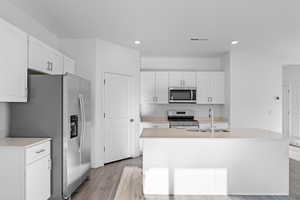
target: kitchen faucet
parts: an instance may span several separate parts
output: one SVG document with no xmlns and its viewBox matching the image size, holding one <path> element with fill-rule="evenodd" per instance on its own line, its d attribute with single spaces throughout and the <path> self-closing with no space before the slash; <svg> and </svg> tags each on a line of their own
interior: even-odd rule
<svg viewBox="0 0 300 200">
<path fill-rule="evenodd" d="M 214 114 L 212 106 L 210 106 L 209 109 L 209 113 L 210 125 L 210 129 L 211 133 L 214 133 Z"/>
</svg>

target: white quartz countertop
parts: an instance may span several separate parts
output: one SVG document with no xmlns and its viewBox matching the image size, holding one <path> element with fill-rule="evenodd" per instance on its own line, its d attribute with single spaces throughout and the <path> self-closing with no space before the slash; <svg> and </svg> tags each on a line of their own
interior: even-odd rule
<svg viewBox="0 0 300 200">
<path fill-rule="evenodd" d="M 141 137 L 143 139 L 167 138 L 184 138 L 217 139 L 282 139 L 286 138 L 279 133 L 278 133 L 262 129 L 246 128 L 238 128 L 230 129 L 229 132 L 217 132 L 213 133 L 207 132 L 200 132 L 188 131 L 188 129 L 165 128 L 144 128 Z"/>
<path fill-rule="evenodd" d="M 51 140 L 51 138 L 13 138 L 7 137 L 5 138 L 1 138 L 0 141 L 0 147 L 21 147 L 26 148 L 34 146 Z"/>
</svg>

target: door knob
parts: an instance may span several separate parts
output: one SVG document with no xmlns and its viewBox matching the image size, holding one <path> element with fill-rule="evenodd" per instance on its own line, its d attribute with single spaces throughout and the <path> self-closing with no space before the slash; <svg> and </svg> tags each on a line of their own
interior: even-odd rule
<svg viewBox="0 0 300 200">
<path fill-rule="evenodd" d="M 131 124 L 133 121 L 134 123 L 134 119 L 130 119 Z"/>
</svg>

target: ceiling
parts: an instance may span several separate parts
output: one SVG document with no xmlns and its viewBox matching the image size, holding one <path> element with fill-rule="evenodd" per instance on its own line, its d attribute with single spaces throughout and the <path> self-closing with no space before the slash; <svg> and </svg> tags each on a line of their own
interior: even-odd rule
<svg viewBox="0 0 300 200">
<path fill-rule="evenodd" d="M 232 40 L 239 40 L 240 44 L 247 41 L 255 41 L 271 37 L 283 37 L 287 34 L 300 32 L 300 14 L 299 10 L 300 4 L 300 0 L 9 0 L 14 4 L 25 11 L 49 29 L 60 37 L 98 37 L 102 39 L 111 41 L 122 45 L 141 49 L 143 55 L 150 56 L 215 56 L 223 53 L 231 49 L 230 44 Z M 190 41 L 190 37 L 208 38 L 208 41 Z M 141 40 L 142 44 L 137 48 L 133 43 L 134 40 Z"/>
</svg>

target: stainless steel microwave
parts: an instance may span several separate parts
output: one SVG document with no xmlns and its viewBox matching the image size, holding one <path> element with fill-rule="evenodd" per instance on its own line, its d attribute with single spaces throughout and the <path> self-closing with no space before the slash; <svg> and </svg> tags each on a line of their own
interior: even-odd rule
<svg viewBox="0 0 300 200">
<path fill-rule="evenodd" d="M 196 102 L 197 91 L 196 88 L 169 88 L 169 103 L 186 103 L 195 104 Z"/>
</svg>

